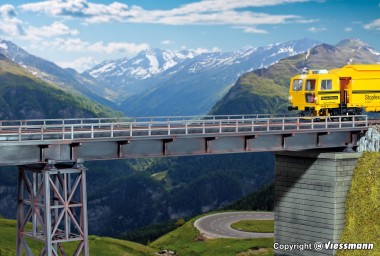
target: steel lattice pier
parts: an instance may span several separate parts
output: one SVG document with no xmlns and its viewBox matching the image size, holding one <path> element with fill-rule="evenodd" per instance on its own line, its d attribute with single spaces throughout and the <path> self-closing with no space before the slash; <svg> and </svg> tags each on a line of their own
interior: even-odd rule
<svg viewBox="0 0 380 256">
<path fill-rule="evenodd" d="M 17 231 L 17 256 L 22 256 L 24 251 L 27 256 L 32 256 L 34 255 L 26 240 L 30 238 L 36 240 L 40 241 L 45 244 L 39 255 L 44 256 L 48 256 L 69 255 L 65 248 L 64 243 L 72 242 L 77 246 L 73 253 L 75 256 L 80 255 L 89 256 L 88 235 L 87 204 L 86 177 L 86 169 L 80 161 L 73 164 L 56 164 L 51 160 L 45 165 L 31 165 L 19 166 L 18 179 Z"/>
</svg>

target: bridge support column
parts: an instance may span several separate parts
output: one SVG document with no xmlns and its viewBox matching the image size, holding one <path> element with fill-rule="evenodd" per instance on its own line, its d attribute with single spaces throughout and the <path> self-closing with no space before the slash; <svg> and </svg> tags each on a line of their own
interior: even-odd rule
<svg viewBox="0 0 380 256">
<path fill-rule="evenodd" d="M 56 164 L 50 160 L 46 165 L 33 165 L 19 166 L 18 177 L 17 232 L 17 256 L 34 256 L 33 252 L 27 242 L 33 239 L 43 243 L 43 247 L 38 255 L 50 256 L 67 255 L 78 255 L 89 256 L 88 236 L 87 205 L 86 178 L 86 169 L 81 162 L 69 165 Z M 64 244 L 70 242 L 77 246 L 72 252 L 65 251 Z"/>
<path fill-rule="evenodd" d="M 338 243 L 342 231 L 345 223 L 345 206 L 346 196 L 350 186 L 354 168 L 361 153 L 319 153 L 315 151 L 308 151 L 304 152 L 285 152 L 276 154 L 275 199 L 275 255 L 334 255 L 336 251 L 324 248 L 326 242 Z M 290 251 L 285 249 L 284 245 L 294 245 L 296 249 Z M 321 244 L 317 244 L 318 249 L 314 249 L 316 241 L 322 243 L 323 249 L 319 250 Z"/>
</svg>

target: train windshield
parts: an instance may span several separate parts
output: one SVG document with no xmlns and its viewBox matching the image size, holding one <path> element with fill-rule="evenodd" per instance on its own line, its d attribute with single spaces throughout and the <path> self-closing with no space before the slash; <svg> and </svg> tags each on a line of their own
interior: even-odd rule
<svg viewBox="0 0 380 256">
<path fill-rule="evenodd" d="M 293 85 L 292 87 L 293 91 L 300 91 L 302 90 L 303 80 L 301 79 L 296 79 L 294 80 L 293 81 Z"/>
</svg>

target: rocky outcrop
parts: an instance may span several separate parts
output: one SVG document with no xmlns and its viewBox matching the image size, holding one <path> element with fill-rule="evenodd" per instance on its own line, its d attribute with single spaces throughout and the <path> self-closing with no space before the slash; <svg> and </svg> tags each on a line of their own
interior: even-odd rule
<svg viewBox="0 0 380 256">
<path fill-rule="evenodd" d="M 369 128 L 365 135 L 366 136 L 361 137 L 358 143 L 358 147 L 357 150 L 358 152 L 375 151 L 380 151 L 380 135 L 379 130 L 380 132 L 380 127 L 371 127 L 373 128 Z"/>
<path fill-rule="evenodd" d="M 162 250 L 160 251 L 155 253 L 155 255 L 160 256 L 175 256 L 177 255 L 176 252 L 167 250 Z"/>
</svg>

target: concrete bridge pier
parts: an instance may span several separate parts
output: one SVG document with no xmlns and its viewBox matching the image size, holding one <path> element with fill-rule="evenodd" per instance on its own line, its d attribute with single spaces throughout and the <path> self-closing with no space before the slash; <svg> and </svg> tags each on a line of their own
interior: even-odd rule
<svg viewBox="0 0 380 256">
<path fill-rule="evenodd" d="M 335 251 L 331 249 L 326 249 L 326 243 L 338 243 L 345 224 L 345 206 L 346 196 L 350 186 L 354 168 L 361 153 L 347 153 L 343 152 L 331 153 L 324 153 L 316 151 L 305 151 L 301 152 L 282 152 L 276 154 L 275 181 L 275 255 L 281 256 L 306 255 L 335 255 Z"/>
<path fill-rule="evenodd" d="M 25 255 L 30 256 L 34 255 L 28 243 L 31 239 L 42 242 L 41 256 L 76 255 L 89 256 L 88 236 L 87 205 L 86 178 L 86 169 L 80 161 L 73 164 L 55 164 L 54 161 L 48 161 L 47 165 L 39 164 L 19 166 L 18 179 L 17 225 L 17 246 L 16 255 L 19 256 Z M 71 253 L 65 251 L 64 245 L 70 242 L 76 245 L 76 249 Z"/>
</svg>

